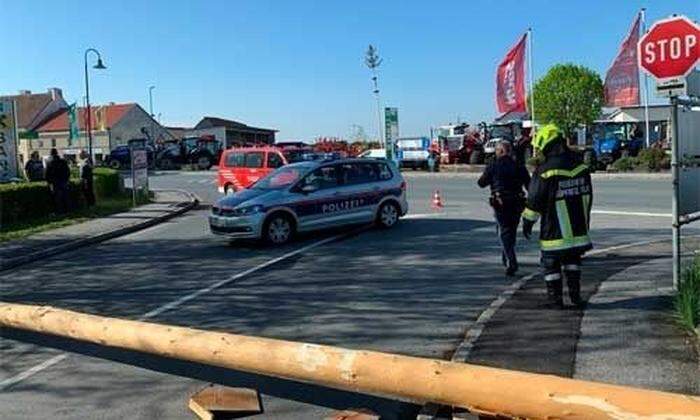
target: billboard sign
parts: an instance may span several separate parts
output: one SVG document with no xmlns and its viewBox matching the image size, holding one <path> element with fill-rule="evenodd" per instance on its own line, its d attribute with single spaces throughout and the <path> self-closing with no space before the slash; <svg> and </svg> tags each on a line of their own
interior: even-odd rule
<svg viewBox="0 0 700 420">
<path fill-rule="evenodd" d="M 385 144 L 386 156 L 388 160 L 394 160 L 395 156 L 395 145 L 399 136 L 398 117 L 398 109 L 387 107 L 385 110 Z"/>
<path fill-rule="evenodd" d="M 14 102 L 10 100 L 2 100 L 0 103 L 0 182 L 7 182 L 19 176 L 18 162 L 17 157 L 17 144 L 16 119 L 14 106 Z"/>
</svg>

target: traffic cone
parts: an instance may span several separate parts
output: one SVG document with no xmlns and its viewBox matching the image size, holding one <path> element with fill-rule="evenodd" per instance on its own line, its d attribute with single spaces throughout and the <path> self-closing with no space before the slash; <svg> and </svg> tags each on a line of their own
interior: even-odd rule
<svg viewBox="0 0 700 420">
<path fill-rule="evenodd" d="M 444 206 L 441 199 L 439 190 L 435 190 L 433 197 L 432 204 L 432 208 L 436 209 L 440 209 L 444 207 Z"/>
</svg>

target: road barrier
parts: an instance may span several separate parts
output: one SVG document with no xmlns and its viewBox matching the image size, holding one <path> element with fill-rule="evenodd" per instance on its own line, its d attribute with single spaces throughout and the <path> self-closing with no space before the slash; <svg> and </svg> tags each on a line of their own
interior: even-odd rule
<svg viewBox="0 0 700 420">
<path fill-rule="evenodd" d="M 700 397 L 633 388 L 452 362 L 371 351 L 345 349 L 336 347 L 200 330 L 182 327 L 96 316 L 44 306 L 23 305 L 0 302 L 0 326 L 50 334 L 98 344 L 265 375 L 312 383 L 334 388 L 425 403 L 429 402 L 465 408 L 475 413 L 516 418 L 549 419 L 577 419 L 586 418 L 683 420 L 700 419 Z"/>
</svg>

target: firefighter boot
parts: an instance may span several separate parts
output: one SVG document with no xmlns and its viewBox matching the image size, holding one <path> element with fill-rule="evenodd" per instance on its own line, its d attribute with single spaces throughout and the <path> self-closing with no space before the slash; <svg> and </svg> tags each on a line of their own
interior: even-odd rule
<svg viewBox="0 0 700 420">
<path fill-rule="evenodd" d="M 570 299 L 573 305 L 579 308 L 583 307 L 583 302 L 581 298 L 580 289 L 580 276 L 581 278 L 580 270 L 577 266 L 577 269 L 573 270 L 565 270 L 564 272 L 567 282 L 568 291 Z"/>
<path fill-rule="evenodd" d="M 546 281 L 547 291 L 548 304 L 547 306 L 553 309 L 559 309 L 563 308 L 563 284 L 561 279 L 556 280 Z"/>
</svg>

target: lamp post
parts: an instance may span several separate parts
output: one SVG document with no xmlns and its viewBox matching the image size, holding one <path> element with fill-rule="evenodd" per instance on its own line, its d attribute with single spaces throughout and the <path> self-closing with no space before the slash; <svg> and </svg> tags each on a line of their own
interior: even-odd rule
<svg viewBox="0 0 700 420">
<path fill-rule="evenodd" d="M 88 48 L 84 54 L 84 65 L 86 100 L 86 129 L 88 136 L 88 152 L 91 161 L 94 161 L 93 149 L 92 132 L 91 105 L 90 106 L 89 87 L 88 62 L 88 54 L 91 52 L 97 56 L 97 63 L 92 67 L 95 69 L 106 69 L 106 67 L 103 63 L 99 51 L 93 48 Z"/>
</svg>

